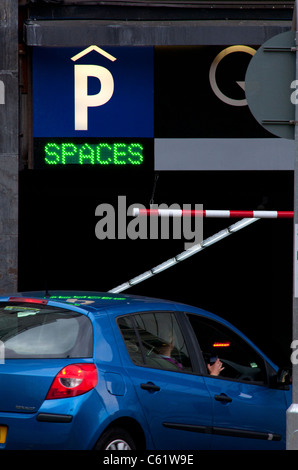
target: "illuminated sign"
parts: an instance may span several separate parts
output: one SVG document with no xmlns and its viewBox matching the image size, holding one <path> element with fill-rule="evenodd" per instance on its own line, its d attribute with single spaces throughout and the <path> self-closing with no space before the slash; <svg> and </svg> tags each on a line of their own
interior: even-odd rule
<svg viewBox="0 0 298 470">
<path fill-rule="evenodd" d="M 64 139 L 60 138 L 53 139 L 45 138 L 34 138 L 35 168 L 71 168 L 79 167 L 116 168 L 120 169 L 125 167 L 129 168 L 144 169 L 153 169 L 153 160 L 152 156 L 153 150 L 153 144 L 152 139 L 101 139 L 91 138 L 87 139 L 83 138 Z"/>
<path fill-rule="evenodd" d="M 52 48 L 34 47 L 33 52 L 33 112 L 34 168 L 91 168 L 107 172 L 109 168 L 125 171 L 125 168 L 143 170 L 150 160 L 150 169 L 165 170 L 279 169 L 279 164 L 288 169 L 284 162 L 285 153 L 292 166 L 292 151 L 281 152 L 275 138 L 258 123 L 249 110 L 245 95 L 245 76 L 248 65 L 257 48 L 241 45 L 225 47 L 221 46 L 137 47 L 110 47 L 92 45 L 81 48 Z M 144 140 L 151 140 L 150 149 L 147 142 L 144 147 Z M 268 152 L 264 152 L 264 144 L 268 147 Z"/>
<path fill-rule="evenodd" d="M 48 48 L 36 47 L 33 51 L 33 137 L 96 137 L 101 138 L 112 137 L 125 138 L 123 137 L 146 138 L 153 137 L 153 117 L 154 51 L 153 47 L 105 47 L 104 50 L 96 46 L 91 46 L 85 49 L 79 48 Z"/>
<path fill-rule="evenodd" d="M 128 164 L 139 165 L 143 163 L 143 146 L 139 143 L 133 143 L 127 144 L 119 142 L 111 144 L 105 143 L 91 144 L 87 143 L 81 144 L 75 144 L 71 142 L 64 142 L 60 143 L 50 142 L 44 146 L 44 160 L 46 164 L 51 165 L 61 164 L 65 165 L 70 164 L 78 164 L 82 165 L 87 164 L 96 165 L 94 164 L 105 165 L 113 164 L 118 165 L 124 165 Z"/>
</svg>

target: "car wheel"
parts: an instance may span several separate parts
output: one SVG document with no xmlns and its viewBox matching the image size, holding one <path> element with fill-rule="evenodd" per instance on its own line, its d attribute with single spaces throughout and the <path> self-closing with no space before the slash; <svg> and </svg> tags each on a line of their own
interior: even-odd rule
<svg viewBox="0 0 298 470">
<path fill-rule="evenodd" d="M 136 450 L 136 446 L 134 441 L 130 434 L 124 429 L 120 428 L 111 428 L 104 433 L 98 441 L 95 450 Z"/>
</svg>

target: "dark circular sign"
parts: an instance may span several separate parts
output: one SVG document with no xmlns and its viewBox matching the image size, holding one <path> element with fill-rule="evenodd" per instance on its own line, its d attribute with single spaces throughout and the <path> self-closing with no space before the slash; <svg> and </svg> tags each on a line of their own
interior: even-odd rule
<svg viewBox="0 0 298 470">
<path fill-rule="evenodd" d="M 246 73 L 245 84 L 246 97 L 250 110 L 258 122 L 267 130 L 277 136 L 289 139 L 294 139 L 295 131 L 295 101 L 293 88 L 296 88 L 295 73 L 296 54 L 295 31 L 289 31 L 275 36 L 263 44 L 258 50 L 251 60 Z"/>
</svg>

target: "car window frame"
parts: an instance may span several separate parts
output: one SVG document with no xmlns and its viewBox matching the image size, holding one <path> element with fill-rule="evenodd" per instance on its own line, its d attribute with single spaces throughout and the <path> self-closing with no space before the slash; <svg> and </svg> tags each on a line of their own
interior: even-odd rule
<svg viewBox="0 0 298 470">
<path fill-rule="evenodd" d="M 16 360 L 22 361 L 31 360 L 39 360 L 48 359 L 53 360 L 68 359 L 89 359 L 93 357 L 95 344 L 94 337 L 94 327 L 92 322 L 88 315 L 83 312 L 79 312 L 75 309 L 66 308 L 65 305 L 52 305 L 50 304 L 44 305 L 27 302 L 17 302 L 2 300 L 0 303 L 1 308 L 5 306 L 9 307 L 12 315 L 20 313 L 22 308 L 29 310 L 40 310 L 40 312 L 35 312 L 36 318 L 49 315 L 60 314 L 62 319 L 78 318 L 80 323 L 82 322 L 82 318 L 84 318 L 83 322 L 89 331 L 90 343 L 85 342 L 84 347 L 87 352 L 80 354 L 77 351 L 78 344 L 84 339 L 85 341 L 86 331 L 83 333 L 81 324 L 79 325 L 78 332 L 78 337 L 71 347 L 63 352 L 44 352 L 40 351 L 26 352 L 22 352 L 11 349 L 11 358 L 6 350 L 5 357 L 5 361 Z M 12 340 L 18 336 L 31 330 L 27 328 L 23 331 L 18 331 L 16 335 L 13 336 L 6 341 L 0 340 L 6 349 L 8 341 Z M 46 322 L 40 325 L 38 323 L 32 325 L 32 329 L 40 327 L 45 328 L 45 325 L 52 323 L 50 322 Z M 11 309 L 16 308 L 15 312 Z M 48 308 L 51 310 L 47 312 Z"/>
<path fill-rule="evenodd" d="M 264 356 L 251 342 L 246 339 L 245 335 L 240 334 L 237 330 L 223 322 L 219 319 L 215 319 L 199 313 L 188 311 L 184 311 L 185 319 L 185 323 L 193 342 L 193 347 L 196 352 L 202 373 L 203 377 L 210 378 L 219 380 L 223 380 L 241 383 L 249 385 L 260 386 L 270 388 L 270 377 L 272 374 L 272 369 Z M 193 315 L 202 319 L 216 323 L 232 332 L 234 334 L 241 338 L 241 340 L 254 350 L 255 354 L 257 354 L 262 360 L 264 364 L 265 375 L 265 379 L 264 383 L 260 383 L 260 381 L 247 381 L 235 378 L 226 377 L 218 375 L 219 376 L 212 376 L 208 373 L 207 366 L 204 359 L 199 343 L 194 330 L 188 317 L 189 315 Z"/>
<path fill-rule="evenodd" d="M 120 315 L 115 318 L 116 327 L 120 334 L 123 341 L 124 348 L 126 352 L 127 357 L 131 364 L 137 367 L 143 367 L 159 371 L 170 372 L 195 375 L 202 375 L 200 365 L 198 361 L 197 353 L 193 350 L 193 340 L 189 334 L 188 328 L 186 327 L 184 319 L 184 313 L 176 310 L 171 310 L 169 309 L 165 310 L 159 309 L 157 310 L 153 309 L 148 310 L 143 310 L 131 312 Z M 176 320 L 185 341 L 192 369 L 193 370 L 174 370 L 159 368 L 146 363 L 144 359 L 144 354 L 142 342 L 141 338 L 138 331 L 134 317 L 135 315 L 152 314 L 152 313 L 173 314 Z M 144 363 L 140 364 L 135 363 L 130 355 L 128 350 L 120 327 L 118 323 L 119 318 L 129 317 L 133 319 L 132 320 L 136 336 L 138 340 L 140 349 L 142 352 Z"/>
</svg>

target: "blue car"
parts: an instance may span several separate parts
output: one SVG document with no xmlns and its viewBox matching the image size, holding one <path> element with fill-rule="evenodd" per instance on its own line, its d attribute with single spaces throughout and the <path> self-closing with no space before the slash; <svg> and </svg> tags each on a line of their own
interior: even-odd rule
<svg viewBox="0 0 298 470">
<path fill-rule="evenodd" d="M 240 332 L 226 321 L 201 309 L 168 301 L 120 294 L 64 292 L 22 293 L 0 297 L 0 449 L 123 450 L 279 449 L 285 449 L 286 411 L 291 401 L 291 388 L 278 373 L 277 367 Z"/>
</svg>

